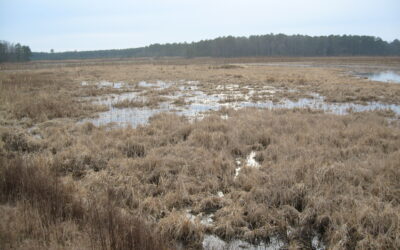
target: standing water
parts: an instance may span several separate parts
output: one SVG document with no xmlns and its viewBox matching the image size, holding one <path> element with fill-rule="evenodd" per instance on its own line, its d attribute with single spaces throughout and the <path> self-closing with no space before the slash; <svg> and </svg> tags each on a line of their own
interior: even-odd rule
<svg viewBox="0 0 400 250">
<path fill-rule="evenodd" d="M 144 92 L 129 92 L 118 94 L 107 95 L 100 98 L 94 103 L 105 105 L 109 107 L 108 111 L 99 113 L 97 118 L 91 118 L 85 119 L 81 122 L 91 122 L 97 126 L 111 123 L 115 123 L 121 126 L 130 125 L 134 127 L 146 124 L 151 116 L 161 112 L 173 112 L 187 117 L 190 119 L 201 119 L 207 111 L 218 110 L 223 107 L 237 109 L 249 107 L 272 109 L 281 109 L 308 108 L 336 114 L 344 115 L 350 112 L 358 112 L 378 110 L 390 110 L 400 117 L 400 105 L 375 102 L 369 102 L 365 105 L 353 103 L 333 103 L 325 102 L 324 97 L 315 93 L 311 93 L 312 98 L 301 98 L 295 101 L 283 98 L 278 102 L 267 100 L 256 102 L 252 101 L 251 98 L 256 91 L 247 87 L 249 90 L 247 94 L 232 90 L 240 87 L 231 84 L 224 87 L 231 92 L 225 93 L 218 85 L 216 89 L 222 92 L 218 94 L 208 94 L 197 89 L 197 84 L 187 84 L 190 86 L 185 86 L 172 94 L 164 95 L 170 99 L 159 103 L 157 107 L 133 107 L 119 108 L 114 106 L 114 104 L 125 100 L 144 101 L 148 98 L 140 94 Z M 154 83 L 140 82 L 139 86 L 143 88 L 150 88 L 156 91 L 163 89 L 174 84 L 160 81 Z M 229 98 L 229 93 L 238 98 L 237 101 L 228 102 L 224 102 L 225 98 Z M 176 105 L 172 102 L 179 98 L 183 98 L 185 102 L 183 105 Z M 273 95 L 278 89 L 261 89 Z M 237 176 L 242 166 L 238 166 L 236 174 Z M 117 84 L 113 84 L 114 88 L 121 86 Z M 247 160 L 251 160 L 255 157 L 253 155 Z M 223 117 L 224 120 L 229 117 Z"/>
<path fill-rule="evenodd" d="M 360 74 L 361 77 L 364 77 L 372 81 L 386 82 L 391 83 L 400 83 L 400 74 L 397 73 L 393 71 L 383 71 L 385 72 L 372 73 L 368 73 Z"/>
</svg>

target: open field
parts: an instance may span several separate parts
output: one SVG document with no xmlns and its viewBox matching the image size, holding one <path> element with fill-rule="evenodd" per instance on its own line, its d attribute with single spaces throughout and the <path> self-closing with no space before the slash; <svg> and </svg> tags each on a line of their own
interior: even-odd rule
<svg viewBox="0 0 400 250">
<path fill-rule="evenodd" d="M 385 71 L 400 74 L 400 57 L 355 57 L 351 58 L 274 58 L 188 59 L 172 58 L 125 60 L 100 60 L 41 62 L 0 65 L 0 243 L 0 249 L 235 249 L 241 247 L 261 249 L 399 249 L 400 242 L 400 83 L 371 81 L 368 75 Z"/>
</svg>

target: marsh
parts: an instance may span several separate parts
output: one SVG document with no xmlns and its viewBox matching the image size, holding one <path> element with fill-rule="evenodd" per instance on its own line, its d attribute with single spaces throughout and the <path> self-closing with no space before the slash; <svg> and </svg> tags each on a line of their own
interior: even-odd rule
<svg viewBox="0 0 400 250">
<path fill-rule="evenodd" d="M 1 203 L 0 207 L 2 244 L 5 248 L 47 247 L 121 249 L 134 245 L 143 249 L 208 248 L 222 246 L 226 248 L 238 246 L 274 248 L 350 248 L 371 246 L 393 248 L 399 246 L 399 199 L 400 125 L 399 121 L 400 85 L 353 77 L 351 68 L 332 66 L 351 62 L 353 66 L 362 61 L 357 67 L 400 67 L 399 58 L 352 58 L 311 59 L 307 62 L 320 67 L 295 67 L 283 65 L 270 65 L 272 58 L 224 59 L 207 59 L 176 59 L 165 64 L 162 58 L 157 61 L 125 61 L 122 65 L 108 60 L 83 62 L 8 64 L 0 76 L 0 113 Z M 263 65 L 247 63 L 260 60 Z"/>
</svg>

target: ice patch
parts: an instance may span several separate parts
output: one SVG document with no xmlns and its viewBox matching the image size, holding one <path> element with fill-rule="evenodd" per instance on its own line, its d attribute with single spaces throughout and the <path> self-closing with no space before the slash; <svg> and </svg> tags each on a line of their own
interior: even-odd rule
<svg viewBox="0 0 400 250">
<path fill-rule="evenodd" d="M 111 88 L 119 89 L 123 87 L 124 85 L 125 87 L 125 83 L 121 82 L 112 82 L 106 81 L 102 81 L 98 83 L 97 86 L 101 88 L 104 87 L 113 87 Z"/>
<path fill-rule="evenodd" d="M 200 223 L 205 226 L 212 226 L 214 222 L 213 217 L 214 215 L 212 214 L 208 214 L 210 215 L 205 215 L 201 217 Z"/>
<path fill-rule="evenodd" d="M 318 250 L 325 250 L 326 248 L 326 246 L 322 243 L 324 242 L 321 242 L 318 236 L 314 236 L 312 239 L 312 245 L 313 249 Z"/>
<path fill-rule="evenodd" d="M 157 81 L 154 83 L 149 83 L 145 81 L 142 81 L 138 83 L 138 86 L 148 88 L 152 87 L 155 88 L 164 89 L 169 87 L 173 84 L 172 83 L 161 81 Z"/>
<path fill-rule="evenodd" d="M 253 151 L 247 156 L 246 161 L 245 167 L 259 168 L 260 166 L 260 164 L 255 160 L 256 152 Z M 237 158 L 235 162 L 237 166 L 237 168 L 235 170 L 235 174 L 234 178 L 235 180 L 238 176 L 242 168 L 241 163 L 242 162 L 238 159 Z"/>
<path fill-rule="evenodd" d="M 214 216 L 214 214 L 205 214 L 201 213 L 197 215 L 193 215 L 189 209 L 187 210 L 186 211 L 186 216 L 189 220 L 190 222 L 195 223 L 196 223 L 196 221 L 200 222 L 201 225 L 208 226 L 212 226 L 214 222 L 213 218 Z"/>
<path fill-rule="evenodd" d="M 226 85 L 218 85 L 216 88 L 216 90 L 231 90 L 238 89 L 239 87 L 239 85 L 237 84 L 228 84 Z"/>
<path fill-rule="evenodd" d="M 242 167 L 241 166 L 241 161 L 238 157 L 235 161 L 237 168 L 235 170 L 235 174 L 234 179 L 236 179 L 239 174 Z"/>
<path fill-rule="evenodd" d="M 186 216 L 188 220 L 189 218 L 189 222 L 190 220 L 193 224 L 194 223 L 197 217 L 189 212 L 187 212 Z"/>
<path fill-rule="evenodd" d="M 255 160 L 256 152 L 253 151 L 247 156 L 246 161 L 246 166 L 250 167 L 254 167 L 256 168 L 260 167 L 260 164 Z"/>
<path fill-rule="evenodd" d="M 219 249 L 230 250 L 242 249 L 259 250 L 277 250 L 282 248 L 286 245 L 276 237 L 271 237 L 269 243 L 262 242 L 258 244 L 251 244 L 245 241 L 239 240 L 233 240 L 229 242 L 226 242 L 214 235 L 205 235 L 202 244 L 204 250 L 215 250 Z"/>
<path fill-rule="evenodd" d="M 226 242 L 222 240 L 218 237 L 213 235 L 205 235 L 203 240 L 202 245 L 204 250 L 213 250 L 226 249 Z"/>
<path fill-rule="evenodd" d="M 226 120 L 228 120 L 229 117 L 226 113 L 225 115 L 221 115 L 221 119 Z"/>
<path fill-rule="evenodd" d="M 235 174 L 234 179 L 236 179 L 240 172 L 241 168 L 242 167 L 239 167 L 235 169 Z"/>
</svg>

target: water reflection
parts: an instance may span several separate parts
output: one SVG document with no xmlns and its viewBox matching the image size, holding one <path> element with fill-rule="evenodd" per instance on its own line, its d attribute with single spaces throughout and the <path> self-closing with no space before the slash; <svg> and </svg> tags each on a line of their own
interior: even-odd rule
<svg viewBox="0 0 400 250">
<path fill-rule="evenodd" d="M 283 99 L 278 102 L 269 101 L 255 102 L 251 101 L 249 94 L 244 94 L 233 92 L 238 97 L 237 101 L 233 101 L 225 102 L 227 95 L 226 93 L 216 94 L 209 95 L 199 90 L 193 90 L 190 87 L 186 88 L 181 88 L 181 91 L 175 92 L 174 95 L 168 95 L 168 101 L 161 102 L 157 108 L 141 107 L 117 108 L 112 105 L 119 101 L 128 100 L 144 101 L 146 97 L 141 96 L 139 92 L 130 92 L 119 94 L 113 94 L 98 99 L 95 103 L 109 106 L 109 111 L 99 113 L 97 118 L 83 120 L 83 122 L 91 122 L 96 125 L 105 125 L 109 123 L 115 123 L 120 126 L 125 126 L 130 125 L 134 127 L 141 125 L 146 124 L 151 116 L 161 112 L 171 112 L 188 117 L 190 120 L 201 119 L 207 111 L 214 111 L 224 107 L 236 109 L 251 107 L 270 109 L 282 109 L 307 108 L 340 115 L 344 115 L 350 112 L 359 112 L 379 110 L 390 110 L 400 117 L 400 105 L 379 103 L 380 102 L 370 102 L 365 105 L 350 103 L 329 103 L 325 102 L 324 97 L 314 93 L 311 98 L 302 98 L 295 101 L 287 99 Z M 159 82 L 151 84 L 143 82 L 139 85 L 150 87 L 162 88 L 172 85 Z M 186 105 L 176 105 L 172 103 L 179 98 L 185 98 Z"/>
</svg>

